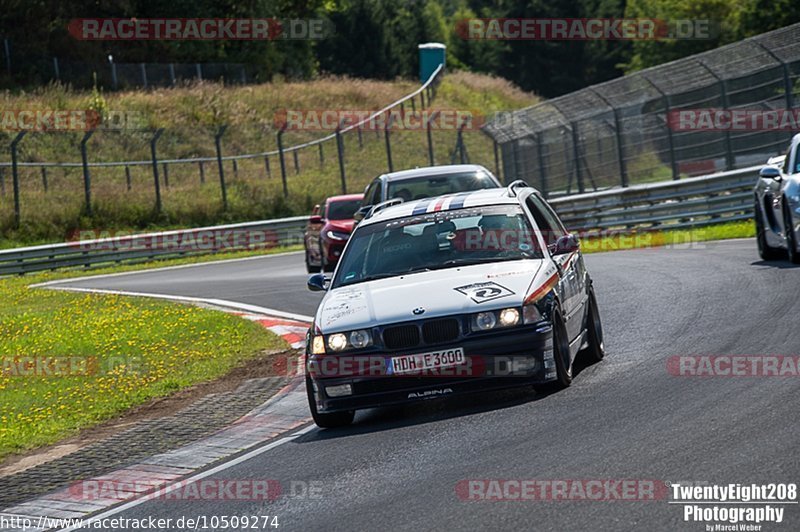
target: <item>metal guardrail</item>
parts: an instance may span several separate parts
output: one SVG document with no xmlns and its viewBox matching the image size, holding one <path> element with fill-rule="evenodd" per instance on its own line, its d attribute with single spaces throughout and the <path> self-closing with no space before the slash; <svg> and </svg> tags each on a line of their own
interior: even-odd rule
<svg viewBox="0 0 800 532">
<path fill-rule="evenodd" d="M 569 229 L 588 233 L 612 230 L 661 230 L 710 225 L 752 218 L 754 204 L 752 191 L 758 178 L 758 172 L 762 165 L 709 175 L 667 182 L 637 185 L 557 198 L 549 201 Z"/>
<path fill-rule="evenodd" d="M 308 218 L 303 216 L 280 219 L 182 230 L 95 239 L 4 250 L 0 250 L 0 276 L 29 273 L 71 267 L 95 267 L 119 264 L 134 264 L 153 260 L 254 249 L 265 249 L 302 243 L 303 234 Z"/>
<path fill-rule="evenodd" d="M 753 211 L 753 190 L 761 165 L 702 177 L 619 188 L 557 198 L 550 201 L 568 228 L 585 236 L 606 231 L 642 231 L 674 229 L 751 219 Z M 308 217 L 298 217 L 120 237 L 88 240 L 0 251 L 0 275 L 22 274 L 68 267 L 93 267 L 123 263 L 130 264 L 152 260 L 246 249 L 258 249 L 302 243 L 303 233 Z"/>
</svg>

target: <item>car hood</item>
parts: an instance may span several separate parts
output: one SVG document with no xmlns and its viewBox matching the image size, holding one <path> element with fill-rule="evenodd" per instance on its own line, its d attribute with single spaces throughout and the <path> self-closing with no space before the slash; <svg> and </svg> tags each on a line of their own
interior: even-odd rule
<svg viewBox="0 0 800 532">
<path fill-rule="evenodd" d="M 347 220 L 329 220 L 326 226 L 326 229 L 331 230 L 339 231 L 347 233 L 351 233 L 353 231 L 354 223 L 354 219 L 349 219 Z"/>
<path fill-rule="evenodd" d="M 326 294 L 317 311 L 315 322 L 318 332 L 331 333 L 391 323 L 521 305 L 534 279 L 542 268 L 542 260 L 528 259 L 437 270 L 360 283 L 331 290 Z"/>
</svg>

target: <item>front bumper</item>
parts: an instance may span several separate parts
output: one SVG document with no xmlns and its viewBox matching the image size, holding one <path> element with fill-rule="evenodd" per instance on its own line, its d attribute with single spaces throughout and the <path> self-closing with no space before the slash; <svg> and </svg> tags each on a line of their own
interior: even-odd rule
<svg viewBox="0 0 800 532">
<path fill-rule="evenodd" d="M 404 352 L 394 352 L 390 354 L 310 356 L 306 364 L 318 413 L 323 413 L 379 407 L 406 403 L 463 393 L 493 390 L 552 381 L 556 377 L 552 345 L 552 326 L 548 323 L 538 323 L 463 338 L 450 344 L 420 347 Z M 374 364 L 374 360 L 385 361 L 394 356 L 452 349 L 462 348 L 467 359 L 465 364 L 420 375 L 388 375 Z M 327 388 L 349 385 L 353 393 L 335 398 L 327 393 Z M 348 364 L 349 359 L 362 358 L 358 363 Z M 347 368 L 347 371 L 331 371 L 332 367 Z M 370 359 L 364 364 L 363 359 Z"/>
</svg>

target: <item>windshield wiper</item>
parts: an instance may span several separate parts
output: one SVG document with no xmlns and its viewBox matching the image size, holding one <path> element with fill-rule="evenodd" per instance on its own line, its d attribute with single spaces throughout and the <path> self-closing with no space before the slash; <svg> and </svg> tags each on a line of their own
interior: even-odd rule
<svg viewBox="0 0 800 532">
<path fill-rule="evenodd" d="M 532 257 L 518 256 L 511 257 L 495 257 L 473 258 L 469 259 L 465 258 L 448 260 L 442 263 L 438 264 L 427 265 L 411 271 L 430 271 L 459 266 L 467 266 L 485 263 L 509 261 L 516 260 L 523 260 Z"/>
</svg>

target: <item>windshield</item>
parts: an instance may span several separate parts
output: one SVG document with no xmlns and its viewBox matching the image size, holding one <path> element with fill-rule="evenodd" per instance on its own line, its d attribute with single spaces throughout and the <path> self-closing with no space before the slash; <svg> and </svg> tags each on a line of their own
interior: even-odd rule
<svg viewBox="0 0 800 532">
<path fill-rule="evenodd" d="M 392 220 L 361 227 L 355 233 L 347 247 L 332 284 L 333 288 L 375 279 L 395 276 L 412 272 L 447 268 L 498 261 L 543 258 L 529 221 L 519 206 L 509 205 L 472 208 L 438 212 Z"/>
<path fill-rule="evenodd" d="M 438 175 L 433 175 L 410 179 L 405 179 L 388 184 L 388 199 L 400 198 L 407 201 L 454 193 L 498 187 L 495 182 L 486 172 L 472 172 Z"/>
<path fill-rule="evenodd" d="M 327 210 L 327 220 L 345 220 L 352 219 L 356 211 L 361 205 L 361 200 L 342 200 L 329 203 Z"/>
</svg>

